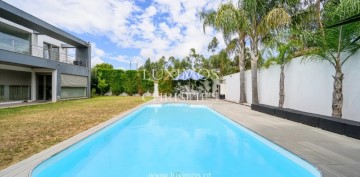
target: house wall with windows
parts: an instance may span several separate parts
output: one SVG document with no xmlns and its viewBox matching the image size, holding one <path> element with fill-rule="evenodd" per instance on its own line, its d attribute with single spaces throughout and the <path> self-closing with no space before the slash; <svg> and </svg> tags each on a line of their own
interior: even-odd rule
<svg viewBox="0 0 360 177">
<path fill-rule="evenodd" d="M 25 101 L 50 100 L 54 102 L 60 99 L 79 98 L 83 98 L 90 97 L 90 74 L 91 58 L 90 43 L 84 41 L 16 8 L 0 0 L 0 102 Z"/>
<path fill-rule="evenodd" d="M 285 102 L 284 107 L 307 112 L 331 116 L 332 110 L 333 76 L 335 72 L 334 68 L 327 62 L 311 61 L 303 61 L 301 57 L 292 60 L 285 68 Z M 344 102 L 343 105 L 343 118 L 358 121 L 360 122 L 360 69 L 360 51 L 354 55 L 344 64 L 343 69 L 344 74 L 343 89 Z M 258 81 L 259 103 L 274 106 L 278 106 L 279 94 L 280 66 L 275 65 L 267 69 L 261 69 L 258 73 Z M 225 99 L 234 102 L 239 102 L 240 92 L 240 84 L 239 73 L 235 73 L 224 77 L 226 84 L 226 92 Z M 250 105 L 252 100 L 251 85 L 251 71 L 246 71 L 246 91 L 247 101 Z"/>
<path fill-rule="evenodd" d="M 48 58 L 53 59 L 53 60 L 58 61 L 65 63 L 70 63 L 74 61 L 75 59 L 75 55 L 71 56 L 68 52 L 71 48 L 65 48 L 61 46 L 66 43 L 63 42 L 47 36 L 43 35 L 34 35 L 33 38 L 37 38 L 37 46 L 41 47 L 43 49 L 42 51 L 46 48 L 46 51 L 48 51 L 48 55 L 50 56 L 45 58 Z M 41 52 L 40 55 L 40 57 L 45 57 L 44 54 L 46 54 L 47 52 Z M 53 56 L 55 55 L 51 55 L 51 52 L 56 54 L 57 52 L 58 56 L 56 57 Z M 47 47 L 44 46 L 49 46 Z"/>
</svg>

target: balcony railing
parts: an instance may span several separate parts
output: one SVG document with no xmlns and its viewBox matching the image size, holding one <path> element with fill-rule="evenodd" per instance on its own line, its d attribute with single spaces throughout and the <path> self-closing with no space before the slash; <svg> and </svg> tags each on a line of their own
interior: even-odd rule
<svg viewBox="0 0 360 177">
<path fill-rule="evenodd" d="M 1 49 L 14 52 L 37 57 L 51 60 L 80 66 L 87 67 L 88 67 L 88 61 L 84 59 L 78 58 L 74 56 L 72 56 L 65 52 L 66 53 L 59 51 L 62 49 L 58 48 L 52 48 L 48 49 L 43 47 L 32 44 L 28 41 L 17 38 L 2 34 L 0 34 L 0 49 Z"/>
</svg>

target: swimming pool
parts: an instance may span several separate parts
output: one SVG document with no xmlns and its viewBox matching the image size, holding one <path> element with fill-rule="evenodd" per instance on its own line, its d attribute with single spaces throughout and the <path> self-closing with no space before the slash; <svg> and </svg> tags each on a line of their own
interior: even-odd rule
<svg viewBox="0 0 360 177">
<path fill-rule="evenodd" d="M 261 177 L 265 176 L 274 177 L 318 177 L 322 174 L 314 167 L 305 161 L 232 121 L 205 106 L 181 104 L 161 104 L 157 105 L 148 105 L 139 109 L 120 120 L 66 149 L 40 164 L 33 171 L 31 177 L 127 177 L 203 177 L 207 176 L 216 177 Z"/>
</svg>

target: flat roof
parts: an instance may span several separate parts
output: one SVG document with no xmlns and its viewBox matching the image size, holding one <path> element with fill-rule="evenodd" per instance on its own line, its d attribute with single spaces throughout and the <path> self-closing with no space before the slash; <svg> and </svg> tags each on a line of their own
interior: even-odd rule
<svg viewBox="0 0 360 177">
<path fill-rule="evenodd" d="M 23 26 L 31 29 L 42 34 L 52 37 L 59 40 L 76 47 L 89 47 L 89 43 L 85 41 L 60 29 L 36 17 L 32 16 L 32 15 L 21 10 L 3 1 L 0 1 L 0 17 Z"/>
</svg>

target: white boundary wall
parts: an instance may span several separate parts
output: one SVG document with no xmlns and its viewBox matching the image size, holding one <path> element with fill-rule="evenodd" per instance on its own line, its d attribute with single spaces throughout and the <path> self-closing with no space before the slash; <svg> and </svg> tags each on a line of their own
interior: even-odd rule
<svg viewBox="0 0 360 177">
<path fill-rule="evenodd" d="M 330 116 L 332 111 L 331 107 L 333 86 L 333 76 L 335 72 L 334 68 L 326 61 L 321 62 L 317 61 L 304 61 L 300 58 L 294 58 L 285 68 L 285 102 L 284 107 L 302 111 Z M 344 76 L 343 89 L 344 98 L 343 111 L 343 118 L 353 120 L 360 122 L 360 52 L 351 57 L 343 67 Z M 278 106 L 279 92 L 280 67 L 277 64 L 267 69 L 261 69 L 258 75 L 259 103 L 274 106 Z M 226 85 L 226 92 L 225 99 L 234 102 L 239 102 L 240 92 L 240 84 L 239 73 L 235 73 L 224 77 Z M 246 90 L 247 102 L 251 105 L 251 71 L 246 71 Z"/>
</svg>

